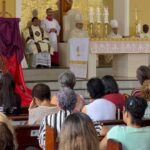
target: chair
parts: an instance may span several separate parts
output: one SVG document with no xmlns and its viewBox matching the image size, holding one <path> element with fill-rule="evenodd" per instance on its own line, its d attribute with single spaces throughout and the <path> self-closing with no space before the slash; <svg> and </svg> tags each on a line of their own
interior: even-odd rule
<svg viewBox="0 0 150 150">
<path fill-rule="evenodd" d="M 58 144 L 56 141 L 57 136 L 56 131 L 55 129 L 48 126 L 46 128 L 46 150 L 57 150 Z"/>
<path fill-rule="evenodd" d="M 38 137 L 37 139 L 39 132 L 39 126 L 37 125 L 30 126 L 28 125 L 24 125 L 20 126 L 15 126 L 16 137 L 18 144 L 18 150 L 25 150 L 29 147 L 33 147 L 37 149 L 37 150 L 41 150 L 40 146 L 39 148 Z"/>
<path fill-rule="evenodd" d="M 107 143 L 107 150 L 122 150 L 122 146 L 121 143 L 116 141 L 112 139 L 109 139 Z"/>
</svg>

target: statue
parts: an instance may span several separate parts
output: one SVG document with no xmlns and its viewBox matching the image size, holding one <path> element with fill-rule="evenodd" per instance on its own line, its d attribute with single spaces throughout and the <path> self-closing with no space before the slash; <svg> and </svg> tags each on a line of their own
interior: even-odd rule
<svg viewBox="0 0 150 150">
<path fill-rule="evenodd" d="M 65 1 L 69 4 L 67 6 L 69 7 L 65 7 L 65 11 L 68 10 L 64 16 L 63 17 L 63 41 L 67 42 L 69 38 L 69 33 L 70 35 L 71 30 L 75 28 L 75 16 L 80 12 L 76 9 L 71 9 L 73 4 L 73 0 L 67 0 Z"/>
</svg>

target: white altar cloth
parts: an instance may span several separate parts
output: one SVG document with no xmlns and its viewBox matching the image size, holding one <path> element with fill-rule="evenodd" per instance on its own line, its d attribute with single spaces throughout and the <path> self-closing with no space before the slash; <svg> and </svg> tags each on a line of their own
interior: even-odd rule
<svg viewBox="0 0 150 150">
<path fill-rule="evenodd" d="M 130 39 L 130 41 L 122 40 L 118 40 L 114 41 L 115 40 L 111 41 L 90 41 L 90 50 L 92 54 L 109 54 L 107 53 L 112 54 L 123 54 L 128 53 L 126 54 L 135 53 L 150 53 L 150 40 L 135 40 L 131 41 Z"/>
<path fill-rule="evenodd" d="M 95 76 L 96 76 L 96 55 L 101 54 L 114 54 L 113 63 L 113 72 L 114 76 L 125 77 L 136 77 L 136 69 L 141 65 L 149 65 L 150 63 L 150 59 L 148 54 L 150 54 L 150 40 L 134 39 L 121 39 L 117 40 L 109 39 L 105 39 L 107 40 L 95 41 L 90 41 L 90 55 L 92 55 L 91 60 L 89 60 L 88 77 L 89 78 Z"/>
</svg>

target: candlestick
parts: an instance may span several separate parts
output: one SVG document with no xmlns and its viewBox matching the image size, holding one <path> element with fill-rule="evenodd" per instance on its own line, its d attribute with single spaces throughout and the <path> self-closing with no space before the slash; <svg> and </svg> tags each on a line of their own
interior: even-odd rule
<svg viewBox="0 0 150 150">
<path fill-rule="evenodd" d="M 104 22 L 105 24 L 109 23 L 109 14 L 108 7 L 104 7 Z"/>
<path fill-rule="evenodd" d="M 93 7 L 90 7 L 89 12 L 89 23 L 94 23 L 94 11 Z"/>
</svg>

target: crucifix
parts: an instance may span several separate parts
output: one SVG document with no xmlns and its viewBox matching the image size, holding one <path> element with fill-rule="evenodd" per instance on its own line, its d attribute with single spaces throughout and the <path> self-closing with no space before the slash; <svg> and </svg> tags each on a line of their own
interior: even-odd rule
<svg viewBox="0 0 150 150">
<path fill-rule="evenodd" d="M 8 12 L 6 10 L 6 0 L 3 0 L 2 3 L 2 11 L 0 13 L 0 17 L 6 17 L 7 16 L 12 17 L 12 15 Z"/>
</svg>

